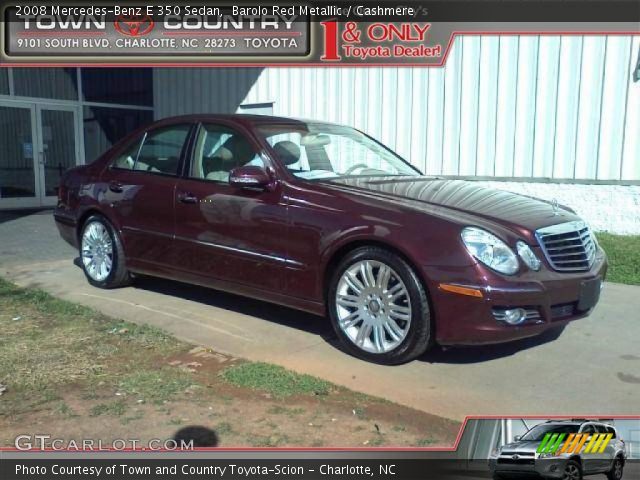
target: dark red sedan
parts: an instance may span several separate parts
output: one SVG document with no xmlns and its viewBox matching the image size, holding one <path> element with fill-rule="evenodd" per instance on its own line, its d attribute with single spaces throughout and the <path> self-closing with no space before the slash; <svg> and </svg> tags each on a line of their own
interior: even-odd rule
<svg viewBox="0 0 640 480">
<path fill-rule="evenodd" d="M 413 360 L 432 345 L 490 344 L 532 336 L 588 315 L 597 303 L 607 261 L 588 227 L 571 209 L 528 197 L 483 188 L 473 183 L 425 176 L 383 145 L 353 128 L 325 123 L 264 116 L 204 115 L 167 119 L 131 134 L 93 163 L 70 170 L 62 179 L 55 217 L 61 236 L 79 249 L 84 271 L 90 284 L 104 289 L 126 285 L 136 273 L 164 277 L 245 295 L 329 317 L 342 343 L 351 353 L 371 361 L 392 364 Z"/>
</svg>

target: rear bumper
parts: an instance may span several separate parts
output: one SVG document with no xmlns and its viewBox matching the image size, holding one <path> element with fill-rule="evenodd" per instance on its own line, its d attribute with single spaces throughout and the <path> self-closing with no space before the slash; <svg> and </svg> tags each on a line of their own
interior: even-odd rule
<svg viewBox="0 0 640 480">
<path fill-rule="evenodd" d="M 539 272 L 528 271 L 512 277 L 498 275 L 479 264 L 454 270 L 436 267 L 424 268 L 435 317 L 436 340 L 442 345 L 477 345 L 501 343 L 531 337 L 588 316 L 595 306 L 582 310 L 578 304 L 584 283 L 598 279 L 603 282 L 607 269 L 606 256 L 600 251 L 591 269 L 587 272 L 560 274 L 545 267 Z M 538 318 L 534 318 L 514 327 L 494 317 L 494 309 L 525 308 L 538 312 Z M 482 291 L 482 298 L 448 292 L 438 287 L 442 283 L 464 286 Z"/>
<path fill-rule="evenodd" d="M 77 223 L 75 218 L 65 215 L 55 210 L 54 215 L 55 223 L 61 237 L 68 243 L 75 248 L 78 248 L 77 227 Z"/>
</svg>

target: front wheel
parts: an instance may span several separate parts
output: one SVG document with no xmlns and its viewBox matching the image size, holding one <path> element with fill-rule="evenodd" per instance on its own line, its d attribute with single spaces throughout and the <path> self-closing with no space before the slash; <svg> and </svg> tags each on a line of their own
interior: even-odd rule
<svg viewBox="0 0 640 480">
<path fill-rule="evenodd" d="M 348 254 L 337 267 L 332 278 L 328 295 L 328 310 L 334 329 L 343 346 L 355 356 L 377 363 L 391 365 L 410 361 L 425 352 L 432 342 L 430 312 L 426 292 L 414 270 L 398 255 L 378 247 L 361 247 Z"/>
<path fill-rule="evenodd" d="M 89 283 L 100 288 L 114 288 L 126 285 L 130 282 L 130 276 L 125 264 L 125 258 L 123 248 L 117 233 L 108 220 L 99 215 L 93 215 L 87 219 L 83 227 L 80 244 L 80 252 L 82 267 Z"/>
<path fill-rule="evenodd" d="M 569 460 L 566 464 L 563 474 L 563 480 L 582 480 L 583 476 L 582 470 L 580 464 L 579 464 L 573 460 Z"/>
</svg>

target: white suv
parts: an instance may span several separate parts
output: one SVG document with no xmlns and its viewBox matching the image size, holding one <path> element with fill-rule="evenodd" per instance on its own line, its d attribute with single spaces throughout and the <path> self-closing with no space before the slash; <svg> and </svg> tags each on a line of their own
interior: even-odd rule
<svg viewBox="0 0 640 480">
<path fill-rule="evenodd" d="M 489 466 L 495 480 L 507 477 L 516 477 L 533 474 L 537 474 L 542 477 L 569 480 L 581 480 L 583 476 L 604 473 L 611 480 L 621 480 L 626 459 L 625 444 L 614 427 L 604 423 L 593 421 L 549 421 L 535 426 L 522 436 L 515 437 L 514 442 L 498 448 L 490 455 Z M 584 453 L 594 435 L 600 434 L 612 435 L 604 447 L 602 440 L 608 437 L 597 437 L 598 448 L 593 448 L 596 444 L 591 445 L 593 452 Z M 578 441 L 564 447 L 575 437 Z M 541 445 L 546 436 L 548 445 Z"/>
</svg>

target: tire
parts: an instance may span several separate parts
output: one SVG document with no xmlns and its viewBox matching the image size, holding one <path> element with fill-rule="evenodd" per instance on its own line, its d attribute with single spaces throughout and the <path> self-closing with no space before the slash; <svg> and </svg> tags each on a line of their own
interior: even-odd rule
<svg viewBox="0 0 640 480">
<path fill-rule="evenodd" d="M 583 476 L 581 465 L 577 462 L 573 460 L 568 460 L 565 465 L 564 473 L 563 476 L 563 480 L 582 480 Z"/>
<path fill-rule="evenodd" d="M 614 462 L 610 471 L 606 473 L 609 480 L 621 480 L 623 476 L 624 467 L 624 463 L 621 457 L 617 456 L 614 460 Z"/>
<path fill-rule="evenodd" d="M 82 269 L 89 283 L 96 287 L 106 289 L 121 287 L 130 284 L 131 277 L 126 267 L 124 251 L 118 234 L 109 221 L 101 215 L 92 215 L 84 222 L 79 240 L 80 245 L 79 252 Z"/>
<path fill-rule="evenodd" d="M 337 266 L 330 281 L 327 302 L 330 320 L 341 344 L 347 352 L 357 357 L 371 362 L 388 365 L 401 364 L 414 359 L 426 351 L 433 344 L 430 312 L 427 294 L 419 278 L 411 267 L 398 255 L 379 247 L 360 247 L 349 253 Z"/>
</svg>

